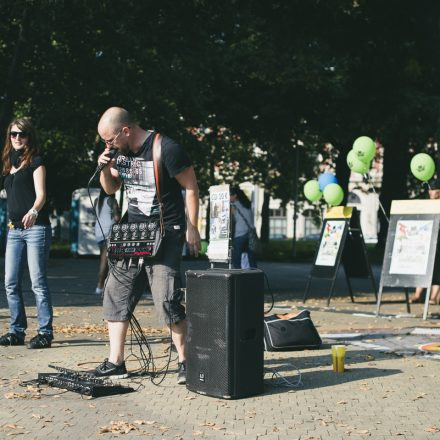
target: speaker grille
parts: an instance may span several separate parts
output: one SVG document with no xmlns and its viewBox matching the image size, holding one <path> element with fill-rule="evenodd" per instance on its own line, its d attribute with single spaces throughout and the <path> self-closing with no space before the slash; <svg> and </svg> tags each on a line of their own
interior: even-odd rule
<svg viewBox="0 0 440 440">
<path fill-rule="evenodd" d="M 261 271 L 239 271 L 214 269 L 206 271 L 187 271 L 187 304 L 188 338 L 187 386 L 194 391 L 227 398 L 241 397 L 240 394 L 255 394 L 262 391 L 263 361 L 263 276 Z"/>
</svg>

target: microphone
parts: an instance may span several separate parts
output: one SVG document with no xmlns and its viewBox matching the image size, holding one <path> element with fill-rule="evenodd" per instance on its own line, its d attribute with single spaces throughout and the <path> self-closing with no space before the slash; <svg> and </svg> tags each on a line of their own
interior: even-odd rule
<svg viewBox="0 0 440 440">
<path fill-rule="evenodd" d="M 107 156 L 110 160 L 113 159 L 118 152 L 120 150 L 116 149 L 110 149 L 110 150 Z M 95 174 L 101 172 L 103 168 L 107 166 L 109 164 L 107 163 L 105 164 L 99 164 L 96 169 Z"/>
</svg>

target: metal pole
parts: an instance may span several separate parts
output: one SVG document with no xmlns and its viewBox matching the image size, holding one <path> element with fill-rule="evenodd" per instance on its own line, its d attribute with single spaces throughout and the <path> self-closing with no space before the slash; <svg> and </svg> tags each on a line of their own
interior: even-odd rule
<svg viewBox="0 0 440 440">
<path fill-rule="evenodd" d="M 298 145 L 295 143 L 293 147 L 295 150 L 295 168 L 294 185 L 294 189 L 293 224 L 293 233 L 292 252 L 292 256 L 296 259 L 296 239 L 297 235 L 296 232 L 297 216 L 298 194 L 298 177 L 299 157 L 298 159 L 299 150 Z"/>
</svg>

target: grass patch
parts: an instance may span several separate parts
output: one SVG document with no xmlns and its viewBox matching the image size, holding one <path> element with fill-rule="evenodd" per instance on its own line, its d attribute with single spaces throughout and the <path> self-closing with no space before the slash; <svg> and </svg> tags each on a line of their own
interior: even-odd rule
<svg viewBox="0 0 440 440">
<path fill-rule="evenodd" d="M 320 242 L 316 240 L 301 240 L 296 242 L 296 257 L 293 257 L 292 250 L 292 239 L 288 239 L 286 240 L 272 240 L 267 244 L 263 246 L 263 255 L 258 259 L 266 261 L 272 261 L 313 262 Z M 371 264 L 382 264 L 383 259 L 384 249 L 378 247 L 374 244 L 368 244 L 366 246 L 368 258 Z"/>
<path fill-rule="evenodd" d="M 50 252 L 50 257 L 53 258 L 68 258 L 72 256 L 72 254 L 70 250 L 70 242 L 64 241 L 54 241 L 51 243 Z"/>
<path fill-rule="evenodd" d="M 302 262 L 311 263 L 314 259 L 316 251 L 319 245 L 319 241 L 313 240 L 301 240 L 296 242 L 296 258 L 292 254 L 292 239 L 284 240 L 270 240 L 268 244 L 263 245 L 263 253 L 258 259 L 262 261 L 285 262 Z M 51 243 L 50 257 L 55 258 L 68 258 L 72 256 L 70 249 L 70 243 L 66 241 L 55 241 Z M 384 249 L 379 248 L 373 244 L 366 245 L 368 257 L 371 264 L 382 264 L 383 259 Z M 204 239 L 202 242 L 202 251 L 198 258 L 201 259 L 207 259 L 206 253 L 207 243 Z M 193 259 L 196 257 L 186 256 L 185 259 Z"/>
</svg>

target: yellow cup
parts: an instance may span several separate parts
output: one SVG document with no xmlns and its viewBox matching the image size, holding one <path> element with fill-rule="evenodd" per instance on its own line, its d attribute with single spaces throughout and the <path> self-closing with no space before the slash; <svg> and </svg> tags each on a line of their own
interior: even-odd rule
<svg viewBox="0 0 440 440">
<path fill-rule="evenodd" d="M 333 371 L 339 373 L 343 373 L 344 371 L 346 347 L 345 345 L 334 345 L 331 347 L 332 359 Z"/>
</svg>

